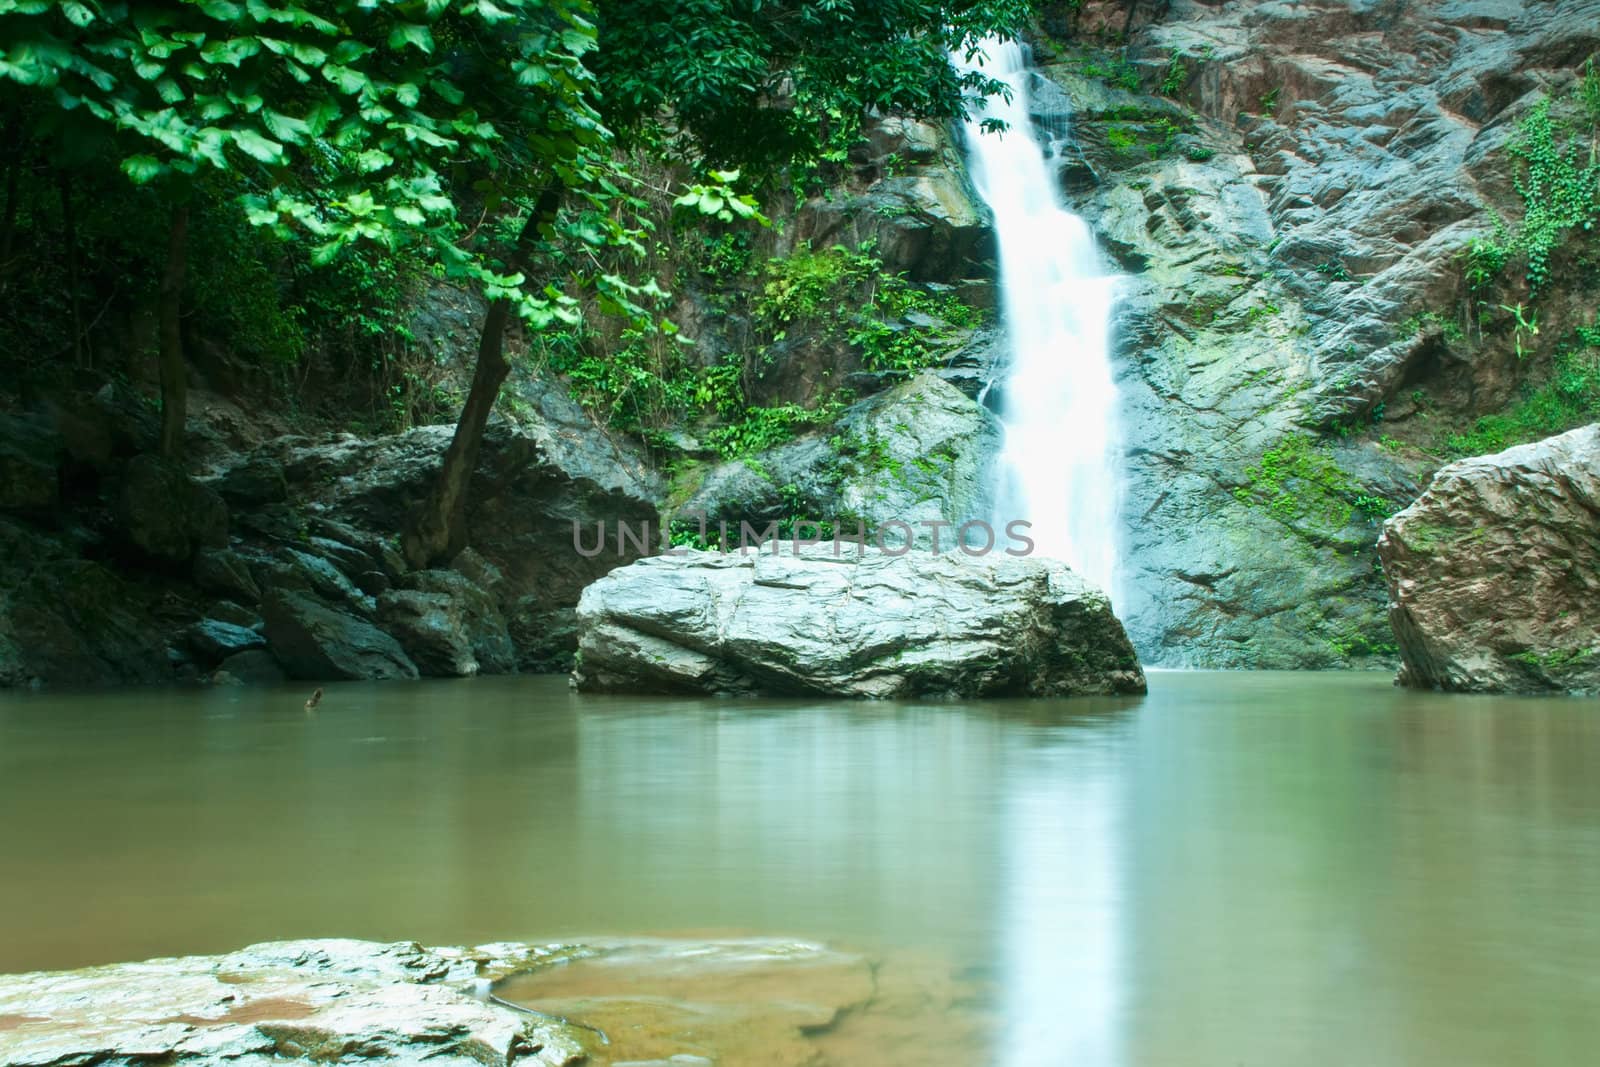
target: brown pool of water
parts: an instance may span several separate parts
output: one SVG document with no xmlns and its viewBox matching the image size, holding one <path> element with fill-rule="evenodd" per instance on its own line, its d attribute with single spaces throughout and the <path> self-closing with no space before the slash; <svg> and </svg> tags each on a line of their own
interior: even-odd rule
<svg viewBox="0 0 1600 1067">
<path fill-rule="evenodd" d="M 647 699 L 573 695 L 560 677 L 329 686 L 317 715 L 304 714 L 304 688 L 0 695 L 0 973 L 229 950 L 254 942 L 325 935 L 449 945 L 512 941 L 683 939 L 706 929 L 827 949 L 877 963 L 875 993 L 863 1001 L 857 971 L 710 972 L 657 984 L 663 963 L 638 958 L 639 976 L 596 958 L 529 994 L 649 1043 L 639 1055 L 732 1042 L 856 1062 L 1005 1067 L 1265 1067 L 1359 1063 L 1366 1067 L 1572 1067 L 1600 1047 L 1600 701 L 1462 697 L 1396 690 L 1382 674 L 1152 673 L 1148 698 L 948 703 Z"/>
</svg>

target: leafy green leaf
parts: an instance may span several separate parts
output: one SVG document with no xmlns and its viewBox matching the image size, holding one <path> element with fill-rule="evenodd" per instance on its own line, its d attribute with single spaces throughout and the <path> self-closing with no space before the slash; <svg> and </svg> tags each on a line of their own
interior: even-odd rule
<svg viewBox="0 0 1600 1067">
<path fill-rule="evenodd" d="M 397 51 L 409 45 L 426 54 L 431 54 L 434 49 L 434 41 L 431 31 L 427 26 L 403 23 L 396 26 L 390 33 L 388 39 L 388 46 Z"/>
<path fill-rule="evenodd" d="M 270 163 L 280 162 L 283 157 L 283 146 L 276 142 L 249 128 L 242 128 L 232 131 L 232 136 L 236 145 L 247 154 L 261 162 Z"/>
<path fill-rule="evenodd" d="M 132 180 L 136 184 L 145 184 L 161 174 L 165 169 L 162 163 L 152 156 L 143 154 L 126 157 L 121 164 L 121 168 Z"/>
</svg>

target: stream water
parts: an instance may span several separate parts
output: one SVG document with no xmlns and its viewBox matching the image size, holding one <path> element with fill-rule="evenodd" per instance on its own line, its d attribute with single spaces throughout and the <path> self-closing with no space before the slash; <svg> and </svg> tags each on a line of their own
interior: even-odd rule
<svg viewBox="0 0 1600 1067">
<path fill-rule="evenodd" d="M 624 986 L 669 1016 L 683 997 L 721 1005 L 720 1025 L 690 1041 L 670 1019 L 653 1032 L 647 1052 L 714 1052 L 722 1063 L 1081 1065 L 1566 1065 L 1589 1061 L 1600 1044 L 1600 701 L 1449 697 L 1394 690 L 1385 675 L 1153 673 L 1148 698 L 902 705 L 575 697 L 559 677 L 331 687 L 318 713 L 302 712 L 303 689 L 0 695 L 0 972 L 230 949 L 261 939 L 341 935 L 445 944 L 506 939 L 767 937 L 817 942 L 879 961 L 874 1006 L 835 1031 L 815 1033 L 749 1001 L 794 1007 L 788 981 L 853 1004 L 859 967 L 722 981 L 716 967 L 638 950 L 506 992 L 534 1003 L 577 1005 L 614 1025 L 626 1002 L 595 997 Z M 774 1028 L 805 1049 L 781 1059 Z"/>
</svg>

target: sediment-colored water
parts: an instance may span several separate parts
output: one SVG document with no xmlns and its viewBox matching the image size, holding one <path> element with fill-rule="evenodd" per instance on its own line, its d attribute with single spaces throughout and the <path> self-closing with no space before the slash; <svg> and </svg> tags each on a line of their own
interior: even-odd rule
<svg viewBox="0 0 1600 1067">
<path fill-rule="evenodd" d="M 306 715 L 300 689 L 9 695 L 0 701 L 0 972 L 229 949 L 266 939 L 332 935 L 449 944 L 508 939 L 765 937 L 825 944 L 856 963 L 808 973 L 775 965 L 754 978 L 728 969 L 639 952 L 543 973 L 504 993 L 599 1019 L 646 1042 L 638 1058 L 708 1048 L 739 1064 L 739 1048 L 799 1048 L 827 1063 L 1236 1064 L 1502 1065 L 1583 1063 L 1600 1043 L 1600 917 L 1600 701 L 1461 698 L 1396 690 L 1380 675 L 1153 673 L 1149 698 L 964 704 L 858 704 L 574 697 L 556 677 L 329 687 L 320 711 Z M 793 1005 L 855 1005 L 832 1026 Z M 710 1003 L 699 1031 L 680 1022 Z"/>
</svg>

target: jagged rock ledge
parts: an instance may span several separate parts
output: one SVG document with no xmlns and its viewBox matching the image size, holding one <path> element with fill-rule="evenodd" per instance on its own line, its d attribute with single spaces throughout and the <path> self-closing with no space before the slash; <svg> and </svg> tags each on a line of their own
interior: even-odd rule
<svg viewBox="0 0 1600 1067">
<path fill-rule="evenodd" d="M 352 939 L 262 943 L 227 955 L 172 958 L 62 972 L 0 975 L 0 1062 L 15 1067 L 64 1067 L 69 1064 L 229 1063 L 235 1067 L 266 1067 L 287 1062 L 428 1064 L 437 1067 L 472 1064 L 564 1065 L 582 1062 L 593 1035 L 562 1021 L 512 1009 L 481 996 L 492 981 L 554 962 L 578 950 L 502 943 L 474 949 L 425 949 L 414 943 L 383 944 Z"/>
<path fill-rule="evenodd" d="M 885 550 L 828 542 L 795 550 L 788 542 L 770 542 L 758 553 L 691 551 L 645 559 L 615 570 L 586 588 L 579 604 L 579 664 L 572 677 L 579 690 L 651 693 L 747 693 L 881 698 L 1142 694 L 1147 685 L 1136 655 L 1106 596 L 1057 561 L 995 554 L 973 557 L 957 551 Z"/>
<path fill-rule="evenodd" d="M 1404 661 L 1398 680 L 1403 684 L 1463 692 L 1600 692 L 1600 494 L 1600 423 L 1537 442 L 1443 467 L 1421 498 L 1387 522 L 1377 546 L 1390 592 L 1389 613 Z"/>
</svg>

